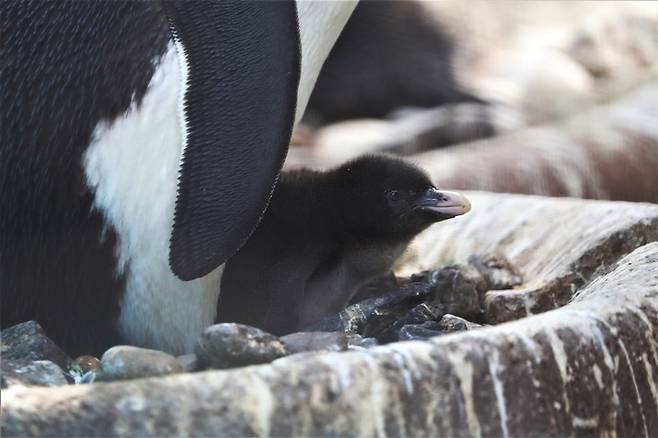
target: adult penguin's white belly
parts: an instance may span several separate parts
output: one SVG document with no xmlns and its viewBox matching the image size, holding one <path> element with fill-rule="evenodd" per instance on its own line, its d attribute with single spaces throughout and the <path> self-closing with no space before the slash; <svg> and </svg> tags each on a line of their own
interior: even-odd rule
<svg viewBox="0 0 658 438">
<path fill-rule="evenodd" d="M 168 261 L 169 241 L 177 192 L 178 169 L 184 143 L 185 130 L 181 113 L 181 98 L 186 76 L 186 67 L 172 41 L 163 57 L 153 61 L 158 64 L 140 107 L 132 106 L 125 116 L 110 122 L 102 121 L 95 127 L 92 141 L 84 157 L 83 166 L 87 182 L 95 194 L 94 207 L 102 212 L 117 234 L 117 275 L 125 275 L 125 290 L 121 304 L 118 325 L 122 338 L 127 342 L 141 346 L 158 348 L 177 353 L 190 350 L 193 334 L 202 331 L 214 318 L 213 300 L 217 298 L 221 267 L 204 277 L 187 282 L 179 280 L 171 271 Z"/>
</svg>

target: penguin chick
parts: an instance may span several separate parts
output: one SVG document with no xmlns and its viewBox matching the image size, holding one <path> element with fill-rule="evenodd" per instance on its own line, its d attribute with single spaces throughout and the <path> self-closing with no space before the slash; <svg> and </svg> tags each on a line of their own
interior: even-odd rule
<svg viewBox="0 0 658 438">
<path fill-rule="evenodd" d="M 387 273 L 414 236 L 430 225 L 470 211 L 469 201 L 461 194 L 437 190 L 425 172 L 403 160 L 383 155 L 362 156 L 326 172 L 303 169 L 283 173 L 260 225 L 242 249 L 225 264 L 218 308 L 218 321 L 246 323 L 279 335 L 295 331 L 345 307 L 360 286 L 375 277 Z"/>
</svg>

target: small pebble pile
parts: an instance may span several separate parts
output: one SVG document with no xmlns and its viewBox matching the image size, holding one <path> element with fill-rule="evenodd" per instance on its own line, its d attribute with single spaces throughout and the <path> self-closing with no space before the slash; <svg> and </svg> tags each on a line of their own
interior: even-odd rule
<svg viewBox="0 0 658 438">
<path fill-rule="evenodd" d="M 278 337 L 254 327 L 233 323 L 216 324 L 207 328 L 198 341 L 194 353 L 176 357 L 160 351 L 122 345 L 109 348 L 100 359 L 90 356 L 82 356 L 72 360 L 50 339 L 36 321 L 25 322 L 2 331 L 2 388 L 18 385 L 52 386 L 132 379 L 211 369 L 224 369 L 266 363 L 285 356 L 313 351 L 340 351 L 366 349 L 386 343 L 409 340 L 422 340 L 455 332 L 475 329 L 487 324 L 483 310 L 484 294 L 490 290 L 510 289 L 523 283 L 521 276 L 500 256 L 472 256 L 468 264 L 443 266 L 435 270 L 422 272 L 406 278 L 385 277 L 365 286 L 357 294 L 351 304 L 338 314 L 329 316 L 300 332 Z"/>
</svg>

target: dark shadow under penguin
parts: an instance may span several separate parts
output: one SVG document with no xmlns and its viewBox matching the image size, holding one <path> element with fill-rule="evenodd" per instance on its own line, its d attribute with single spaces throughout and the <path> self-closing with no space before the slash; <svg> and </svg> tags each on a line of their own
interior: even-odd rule
<svg viewBox="0 0 658 438">
<path fill-rule="evenodd" d="M 403 160 L 381 155 L 360 157 L 330 171 L 322 172 L 303 169 L 283 173 L 263 221 L 243 248 L 227 262 L 223 275 L 218 310 L 218 321 L 246 323 L 279 335 L 295 331 L 343 308 L 362 284 L 389 271 L 413 237 L 430 225 L 466 213 L 471 208 L 468 200 L 461 194 L 437 190 L 425 172 Z"/>
</svg>

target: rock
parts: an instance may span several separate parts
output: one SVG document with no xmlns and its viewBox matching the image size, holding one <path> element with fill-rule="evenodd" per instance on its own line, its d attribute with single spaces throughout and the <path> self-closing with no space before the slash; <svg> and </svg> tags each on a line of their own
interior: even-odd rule
<svg viewBox="0 0 658 438">
<path fill-rule="evenodd" d="M 375 298 L 368 299 L 353 305 L 349 306 L 337 315 L 327 317 L 307 328 L 306 331 L 342 331 L 350 333 L 358 333 L 364 336 L 368 337 L 375 333 L 383 332 L 395 321 L 429 296 L 432 287 L 425 283 L 410 283 L 397 290 Z"/>
<path fill-rule="evenodd" d="M 441 318 L 447 311 L 447 307 L 441 304 L 424 302 L 416 306 L 388 327 L 386 327 L 381 331 L 373 334 L 380 343 L 387 343 L 399 340 L 400 332 L 403 327 L 420 325 L 426 323 L 433 323 Z"/>
<path fill-rule="evenodd" d="M 417 325 L 429 321 L 436 321 L 449 312 L 480 319 L 481 312 L 478 286 L 485 283 L 482 277 L 474 268 L 466 266 L 448 266 L 434 271 L 412 276 L 411 281 L 398 289 L 375 298 L 368 299 L 352 305 L 339 314 L 322 320 L 310 328 L 314 330 L 339 331 L 351 333 L 358 333 L 368 337 L 375 337 L 380 344 L 397 341 L 402 327 L 408 325 Z"/>
<path fill-rule="evenodd" d="M 468 323 L 465 319 L 449 314 L 445 314 L 438 323 L 438 326 L 442 332 L 450 332 L 465 331 L 469 329 Z"/>
<path fill-rule="evenodd" d="M 348 348 L 350 350 L 362 350 L 370 348 L 379 345 L 377 339 L 372 337 L 363 337 L 357 334 L 347 334 Z"/>
<path fill-rule="evenodd" d="M 200 368 L 199 362 L 196 354 L 184 354 L 186 355 L 181 355 L 177 357 L 178 362 L 180 363 L 182 367 L 185 372 L 194 372 L 199 370 Z"/>
<path fill-rule="evenodd" d="M 235 323 L 223 323 L 211 326 L 206 329 L 196 345 L 195 352 L 201 366 L 219 369 L 272 362 L 274 359 L 285 356 L 290 353 L 280 339 L 257 328 Z"/>
<path fill-rule="evenodd" d="M 456 190 L 483 190 L 495 192 L 532 194 L 550 196 L 619 200 L 658 203 L 658 145 L 658 118 L 655 111 L 655 103 L 658 98 L 658 83 L 653 82 L 606 106 L 595 108 L 559 123 L 525 128 L 487 139 L 415 155 L 413 159 L 428 171 L 439 187 L 449 187 Z M 485 252 L 480 249 L 471 254 Z"/>
<path fill-rule="evenodd" d="M 472 319 L 481 319 L 481 314 L 480 295 L 478 291 L 478 282 L 481 280 L 476 272 L 468 266 L 454 265 L 438 269 L 432 273 L 431 278 L 433 292 L 432 293 L 432 302 L 445 308 L 445 313 L 449 313 Z"/>
<path fill-rule="evenodd" d="M 437 336 L 441 336 L 445 334 L 437 322 L 433 321 L 428 321 L 422 324 L 412 324 L 404 325 L 400 330 L 398 334 L 398 340 L 402 341 L 409 340 L 426 340 Z"/>
<path fill-rule="evenodd" d="M 510 289 L 523 283 L 523 276 L 500 254 L 483 256 L 479 255 L 473 255 L 468 259 L 469 265 L 473 266 L 484 279 L 484 284 L 482 288 L 478 288 L 482 298 L 485 292 L 489 290 L 499 290 Z"/>
<path fill-rule="evenodd" d="M 2 374 L 2 389 L 14 386 L 56 386 L 65 385 L 68 383 L 63 371 L 57 364 L 47 360 L 12 359 L 2 358 L 1 366 Z"/>
<path fill-rule="evenodd" d="M 45 360 L 53 362 L 63 369 L 67 369 L 70 359 L 51 339 L 47 337 L 42 328 L 36 321 L 28 321 L 2 330 L 0 337 L 1 341 L 0 355 L 4 361 L 6 359 L 11 359 L 27 361 L 36 361 Z"/>
<path fill-rule="evenodd" d="M 443 305 L 446 314 L 448 312 L 479 319 L 484 298 L 486 292 L 490 290 L 508 289 L 520 285 L 522 281 L 522 277 L 514 267 L 503 256 L 498 254 L 485 256 L 476 254 L 468 258 L 468 264 L 444 266 L 434 270 L 416 273 L 411 276 L 411 281 L 420 282 L 429 282 L 437 289 L 433 298 L 437 305 Z M 474 293 L 474 289 L 477 293 L 477 300 Z"/>
<path fill-rule="evenodd" d="M 343 351 L 348 349 L 348 343 L 346 334 L 341 332 L 299 332 L 282 336 L 280 339 L 290 353 L 297 353 L 305 351 Z"/>
<path fill-rule="evenodd" d="M 587 284 L 572 292 L 565 307 L 486 329 L 433 338 L 428 341 L 396 343 L 365 350 L 337 353 L 307 353 L 279 359 L 276 364 L 98 385 L 93 388 L 70 385 L 58 388 L 11 388 L 2 392 L 1 431 L 3 436 L 47 435 L 146 436 L 322 436 L 326 435 L 393 436 L 650 436 L 658 427 L 658 396 L 653 389 L 658 378 L 658 339 L 658 243 L 649 243 L 623 254 L 630 246 L 620 244 L 615 258 L 601 257 Z M 648 231 L 641 221 L 657 210 L 655 206 L 499 196 L 478 195 L 473 215 L 482 214 L 482 222 L 473 219 L 453 240 L 433 240 L 453 261 L 464 262 L 470 255 L 500 249 L 531 286 L 551 275 L 582 269 L 573 262 L 611 239 L 611 233 L 632 238 Z M 440 226 L 447 238 L 451 220 Z M 637 225 L 632 233 L 623 233 L 630 222 Z M 506 211 L 519 222 L 512 225 Z"/>
<path fill-rule="evenodd" d="M 416 306 L 400 320 L 407 324 L 421 324 L 427 321 L 435 321 L 439 319 L 447 312 L 447 308 L 440 304 L 424 302 Z"/>
<path fill-rule="evenodd" d="M 425 340 L 432 337 L 444 335 L 449 333 L 470 330 L 481 327 L 480 325 L 450 314 L 446 314 L 434 320 L 427 320 L 423 322 L 412 322 L 405 324 L 396 323 L 391 329 L 391 333 L 385 342 L 411 340 Z M 395 339 L 390 339 L 393 335 Z"/>
<path fill-rule="evenodd" d="M 80 371 L 85 372 L 96 370 L 101 368 L 101 364 L 100 360 L 95 357 L 88 355 L 84 355 L 77 358 L 73 361 L 73 365 L 80 369 Z"/>
<path fill-rule="evenodd" d="M 637 76 L 639 70 L 645 69 L 655 63 L 658 58 L 658 30 L 654 12 L 653 19 L 634 17 L 615 17 L 617 20 L 590 20 L 585 27 L 575 34 L 568 48 L 569 55 L 584 66 L 594 77 L 610 79 L 617 76 L 626 80 L 630 77 Z"/>
<path fill-rule="evenodd" d="M 614 263 L 621 257 L 636 248 L 658 239 L 658 206 L 651 204 L 592 201 L 569 199 L 531 197 L 516 195 L 467 193 L 472 205 L 472 211 L 467 215 L 444 222 L 421 233 L 411 244 L 396 269 L 397 275 L 407 275 L 447 263 L 466 263 L 473 254 L 501 254 L 523 276 L 524 284 L 513 289 L 488 291 L 485 296 L 483 322 L 494 324 L 520 318 L 560 307 L 569 302 L 575 292 Z M 458 316 L 466 316 L 456 312 L 449 312 Z"/>
<path fill-rule="evenodd" d="M 122 345 L 113 347 L 106 351 L 101 358 L 101 371 L 98 375 L 98 380 L 107 381 L 123 380 L 159 376 L 183 372 L 183 368 L 176 358 L 166 353 L 160 351 L 140 348 L 131 346 Z"/>
<path fill-rule="evenodd" d="M 658 203 L 658 146 L 658 121 L 654 108 L 658 93 L 658 84 L 655 80 L 623 97 L 559 121 L 504 132 L 497 136 L 412 155 L 412 159 L 428 171 L 438 187 L 449 187 L 456 190 L 480 190 L 503 193 L 518 193 L 548 196 Z M 377 144 L 352 149 L 355 140 L 363 141 L 359 134 L 364 129 L 361 122 L 349 122 L 360 124 L 339 139 L 343 146 L 354 150 L 322 154 L 314 149 L 291 150 L 286 164 L 290 168 L 305 166 L 319 168 L 336 165 L 346 159 L 345 152 L 355 156 L 364 151 L 378 150 Z M 416 143 L 424 141 L 420 135 L 409 139 L 409 147 L 397 142 L 399 148 L 414 148 Z M 378 137 L 392 139 L 390 132 L 386 129 Z M 542 101 L 530 105 L 541 108 Z M 375 121 L 375 125 L 388 124 L 384 121 Z M 364 139 L 367 144 L 377 139 Z"/>
<path fill-rule="evenodd" d="M 333 157 L 339 157 L 343 160 L 364 153 L 379 151 L 407 155 L 468 141 L 493 135 L 497 130 L 496 122 L 497 118 L 490 114 L 492 107 L 483 103 L 464 103 L 443 104 L 434 108 L 399 111 L 393 119 L 385 121 L 379 120 L 366 120 L 348 121 L 334 124 L 319 130 L 315 147 L 318 153 L 326 157 L 331 161 Z"/>
<path fill-rule="evenodd" d="M 501 79 L 499 86 L 506 89 L 514 88 L 516 94 L 508 100 L 503 98 L 503 102 L 521 110 L 529 124 L 543 123 L 568 116 L 588 107 L 595 101 L 594 80 L 584 67 L 559 50 L 548 48 L 539 50 L 535 47 L 524 47 L 518 46 L 509 49 L 496 51 L 489 63 L 493 75 Z M 544 68 L 544 61 L 553 67 L 549 70 Z"/>
<path fill-rule="evenodd" d="M 338 165 L 345 161 L 367 153 L 382 152 L 405 155 L 411 154 L 490 136 L 497 132 L 507 130 L 521 125 L 520 115 L 502 106 L 491 104 L 465 102 L 441 105 L 434 108 L 397 111 L 397 117 L 389 120 L 378 120 L 368 119 L 350 120 L 332 124 L 318 130 L 312 148 L 291 148 L 284 167 L 288 169 L 302 167 L 318 167 L 325 168 Z"/>
<path fill-rule="evenodd" d="M 74 383 L 79 384 L 92 383 L 97 380 L 102 371 L 101 368 L 101 361 L 95 357 L 87 355 L 84 355 L 77 358 L 70 363 L 68 370 L 68 375 L 72 378 Z"/>
</svg>

